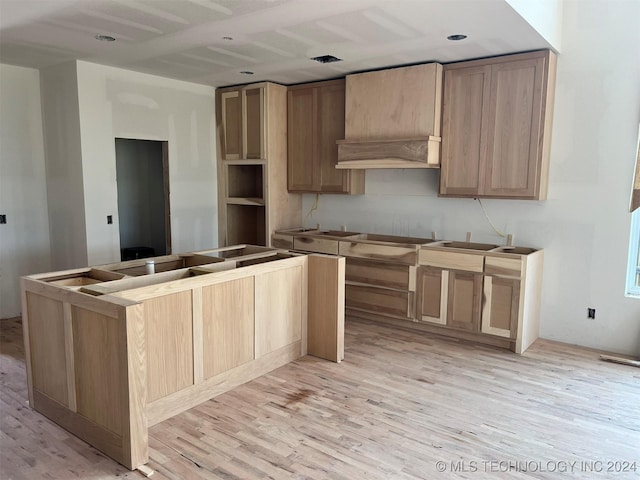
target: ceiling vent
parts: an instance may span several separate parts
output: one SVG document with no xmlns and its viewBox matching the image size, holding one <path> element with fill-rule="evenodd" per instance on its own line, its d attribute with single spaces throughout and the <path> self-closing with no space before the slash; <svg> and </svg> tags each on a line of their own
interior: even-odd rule
<svg viewBox="0 0 640 480">
<path fill-rule="evenodd" d="M 324 55 L 322 56 L 312 57 L 311 60 L 313 60 L 323 64 L 326 63 L 331 63 L 341 61 L 343 60 L 332 55 Z"/>
</svg>

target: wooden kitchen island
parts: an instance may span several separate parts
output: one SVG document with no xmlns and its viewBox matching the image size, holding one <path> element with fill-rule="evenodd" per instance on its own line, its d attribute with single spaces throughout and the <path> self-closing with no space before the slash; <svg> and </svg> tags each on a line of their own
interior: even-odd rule
<svg viewBox="0 0 640 480">
<path fill-rule="evenodd" d="M 242 245 L 231 247 L 30 276 L 22 278 L 23 321 L 30 406 L 132 470 L 148 462 L 148 428 L 170 417 L 309 353 L 337 362 L 344 358 L 344 258 L 326 255 L 305 255 L 271 248 Z M 147 273 L 147 260 L 154 260 L 155 273 Z"/>
</svg>

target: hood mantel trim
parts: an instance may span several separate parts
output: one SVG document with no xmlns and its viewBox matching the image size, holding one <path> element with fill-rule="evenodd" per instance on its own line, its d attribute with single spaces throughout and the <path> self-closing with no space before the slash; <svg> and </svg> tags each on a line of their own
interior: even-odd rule
<svg viewBox="0 0 640 480">
<path fill-rule="evenodd" d="M 433 136 L 386 140 L 338 140 L 338 156 L 337 169 L 365 169 L 388 168 L 440 168 L 440 149 L 441 137 Z"/>
</svg>

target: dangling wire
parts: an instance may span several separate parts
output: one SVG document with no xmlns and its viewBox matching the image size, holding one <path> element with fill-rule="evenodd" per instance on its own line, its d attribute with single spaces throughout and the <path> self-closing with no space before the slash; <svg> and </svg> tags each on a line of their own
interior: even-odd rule
<svg viewBox="0 0 640 480">
<path fill-rule="evenodd" d="M 316 193 L 316 196 L 315 201 L 303 220 L 303 226 L 308 218 L 309 218 L 314 211 L 318 209 L 319 198 L 319 193 Z"/>
<path fill-rule="evenodd" d="M 481 198 L 476 198 L 476 199 L 480 205 L 485 216 L 491 227 L 492 227 L 496 234 L 504 238 L 508 236 L 502 232 L 496 228 L 496 227 L 490 218 L 485 208 L 480 199 Z"/>
</svg>

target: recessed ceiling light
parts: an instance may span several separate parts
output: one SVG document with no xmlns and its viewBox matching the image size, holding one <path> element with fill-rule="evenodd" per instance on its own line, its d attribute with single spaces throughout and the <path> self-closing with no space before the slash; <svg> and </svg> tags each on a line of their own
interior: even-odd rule
<svg viewBox="0 0 640 480">
<path fill-rule="evenodd" d="M 233 37 L 229 36 L 223 36 L 222 39 L 226 41 L 232 41 L 233 39 Z"/>
<path fill-rule="evenodd" d="M 94 38 L 100 41 L 109 42 L 113 42 L 117 39 L 115 37 L 108 35 L 97 34 Z"/>
<path fill-rule="evenodd" d="M 252 71 L 240 71 L 240 74 L 247 75 L 252 75 L 255 73 Z"/>
<path fill-rule="evenodd" d="M 316 61 L 320 63 L 331 63 L 341 61 L 343 60 L 339 58 L 332 55 L 322 55 L 324 56 L 320 56 L 309 58 L 312 60 Z"/>
<path fill-rule="evenodd" d="M 456 41 L 463 40 L 467 38 L 467 35 L 461 34 L 455 34 L 447 36 L 449 37 L 446 38 L 451 41 Z"/>
</svg>

